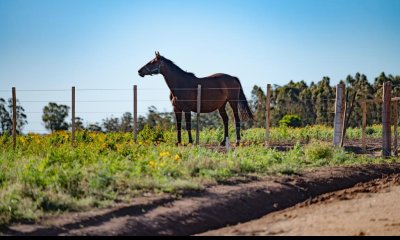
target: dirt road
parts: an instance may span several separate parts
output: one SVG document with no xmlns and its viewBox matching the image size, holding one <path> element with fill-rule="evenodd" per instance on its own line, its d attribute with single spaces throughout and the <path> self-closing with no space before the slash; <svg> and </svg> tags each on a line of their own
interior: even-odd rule
<svg viewBox="0 0 400 240">
<path fill-rule="evenodd" d="M 202 235 L 314 235 L 392 235 L 396 236 L 400 235 L 400 181 L 399 174 L 386 178 L 359 185 L 353 188 L 321 196 L 310 201 L 282 211 L 270 214 L 260 219 L 243 224 L 214 231 L 205 233 Z"/>
<path fill-rule="evenodd" d="M 238 179 L 211 186 L 200 192 L 187 192 L 177 196 L 167 194 L 159 196 L 146 196 L 133 199 L 131 203 L 119 204 L 106 209 L 94 209 L 90 211 L 79 213 L 67 213 L 57 216 L 51 216 L 45 217 L 36 223 L 15 223 L 9 226 L 0 226 L 0 235 L 127 235 L 190 235 L 202 233 L 215 229 L 220 231 L 205 233 L 222 235 L 269 234 L 330 234 L 331 232 L 348 235 L 353 234 L 369 234 L 375 223 L 383 223 L 382 229 L 394 229 L 388 234 L 398 234 L 394 231 L 399 228 L 400 222 L 396 216 L 400 209 L 388 209 L 383 212 L 384 206 L 398 207 L 400 202 L 392 202 L 400 198 L 389 195 L 398 193 L 399 177 L 393 177 L 400 173 L 400 164 L 367 165 L 346 167 L 329 167 L 304 171 L 300 175 L 286 176 L 274 176 L 261 179 Z M 341 226 L 332 222 L 340 217 L 347 219 L 339 222 L 347 221 L 354 224 L 362 220 L 359 225 L 366 227 L 354 232 L 340 232 L 335 228 Z M 260 218 L 267 215 L 266 221 L 255 222 L 228 229 L 219 229 L 226 226 L 230 226 Z M 284 213 L 280 215 L 273 212 L 286 209 L 308 200 L 309 202 L 295 207 L 293 212 Z M 365 211 L 360 207 L 376 207 L 377 214 L 369 209 Z M 319 228 L 327 232 L 305 232 Z M 379 196 L 388 196 L 383 199 L 375 199 L 375 193 Z M 365 203 L 351 202 L 366 198 Z M 308 208 L 315 211 L 320 208 L 316 213 L 308 213 Z M 366 215 L 356 215 L 347 217 L 349 213 Z M 352 199 L 341 203 L 343 199 Z M 375 179 L 382 179 L 378 181 L 369 182 Z M 341 192 L 335 191 L 351 188 Z M 299 225 L 306 223 L 310 224 L 307 226 Z M 333 194 L 321 195 L 333 192 Z"/>
</svg>

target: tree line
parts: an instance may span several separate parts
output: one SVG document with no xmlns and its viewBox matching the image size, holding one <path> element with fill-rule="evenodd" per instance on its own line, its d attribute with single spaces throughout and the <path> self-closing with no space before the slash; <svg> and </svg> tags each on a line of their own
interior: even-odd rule
<svg viewBox="0 0 400 240">
<path fill-rule="evenodd" d="M 317 82 L 313 82 L 309 85 L 304 81 L 297 82 L 291 81 L 284 86 L 274 85 L 272 90 L 271 103 L 271 126 L 278 126 L 283 123 L 291 122 L 287 116 L 295 116 L 296 126 L 303 126 L 319 124 L 326 125 L 333 125 L 336 91 L 336 86 L 331 86 L 330 78 L 326 76 Z M 356 101 L 348 125 L 355 127 L 360 126 L 362 115 L 360 100 L 369 99 L 381 99 L 383 83 L 389 81 L 393 84 L 392 96 L 400 96 L 400 76 L 387 75 L 383 72 L 370 83 L 365 74 L 357 73 L 353 76 L 349 75 L 339 83 L 346 84 L 348 102 L 354 97 Z M 93 123 L 85 125 L 82 118 L 76 117 L 75 124 L 77 129 L 99 132 L 128 132 L 133 131 L 133 113 L 127 112 L 120 117 L 111 117 L 103 119 L 100 123 Z M 66 121 L 70 107 L 66 105 L 60 105 L 51 102 L 43 108 L 42 120 L 46 129 L 52 132 L 62 130 L 67 130 L 71 129 L 71 124 Z M 250 98 L 248 98 L 250 107 L 254 115 L 254 121 L 243 122 L 242 125 L 247 128 L 256 127 L 265 127 L 266 92 L 262 87 L 255 85 L 252 90 Z M 173 112 L 159 112 L 156 107 L 150 106 L 146 116 L 138 116 L 138 126 L 140 131 L 146 125 L 163 129 L 175 129 L 175 117 Z M 0 98 L 0 134 L 11 133 L 12 127 L 12 99 L 7 100 Z M 200 128 L 215 128 L 222 127 L 222 122 L 217 111 L 209 114 L 202 114 L 200 120 Z M 381 123 L 381 117 L 382 107 L 380 103 L 372 103 L 368 105 L 367 118 L 367 124 Z M 24 109 L 17 100 L 17 132 L 21 133 L 24 127 L 28 122 Z M 230 124 L 233 124 L 233 114 L 231 108 L 227 107 L 228 114 L 230 118 Z M 196 128 L 196 121 L 192 121 L 192 127 Z"/>
<path fill-rule="evenodd" d="M 302 126 L 319 124 L 326 125 L 333 125 L 335 106 L 336 86 L 331 86 L 329 77 L 323 77 L 319 82 L 308 85 L 304 81 L 296 82 L 291 81 L 283 86 L 279 86 L 275 85 L 272 92 L 271 107 L 271 124 L 278 127 L 280 121 L 285 115 L 294 114 L 300 117 Z M 382 99 L 383 82 L 391 82 L 393 86 L 392 91 L 392 96 L 400 96 L 400 76 L 387 75 L 382 72 L 371 84 L 366 75 L 357 72 L 355 75 L 348 75 L 345 80 L 339 82 L 346 84 L 347 96 L 348 105 L 354 97 L 354 107 L 349 119 L 349 127 L 361 127 L 362 114 L 361 101 L 367 99 Z M 266 95 L 262 88 L 254 85 L 251 95 L 251 103 L 252 109 L 255 114 L 255 121 L 249 126 L 254 127 L 261 127 L 265 126 L 265 111 Z M 368 104 L 367 115 L 367 124 L 380 124 L 382 121 L 382 104 L 378 102 Z M 347 115 L 350 115 L 348 110 Z"/>
</svg>

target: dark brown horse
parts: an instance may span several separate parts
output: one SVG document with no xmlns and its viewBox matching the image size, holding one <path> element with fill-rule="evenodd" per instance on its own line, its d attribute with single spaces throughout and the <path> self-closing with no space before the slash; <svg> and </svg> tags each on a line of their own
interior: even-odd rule
<svg viewBox="0 0 400 240">
<path fill-rule="evenodd" d="M 253 120 L 253 115 L 249 107 L 240 82 L 238 78 L 225 74 L 216 74 L 203 78 L 197 78 L 193 73 L 189 73 L 181 69 L 171 61 L 162 56 L 156 51 L 156 57 L 138 71 L 139 75 L 143 78 L 145 75 L 162 74 L 170 90 L 170 99 L 174 108 L 175 116 L 176 114 L 178 144 L 181 143 L 181 132 L 182 112 L 185 112 L 186 123 L 186 127 L 189 137 L 189 142 L 193 143 L 191 132 L 191 112 L 197 112 L 197 88 L 200 83 L 201 87 L 201 113 L 209 113 L 218 110 L 224 124 L 224 138 L 220 144 L 225 146 L 228 133 L 228 116 L 225 109 L 227 102 L 233 110 L 236 126 L 237 145 L 240 141 L 240 122 L 239 111 L 242 118 L 246 120 Z"/>
</svg>

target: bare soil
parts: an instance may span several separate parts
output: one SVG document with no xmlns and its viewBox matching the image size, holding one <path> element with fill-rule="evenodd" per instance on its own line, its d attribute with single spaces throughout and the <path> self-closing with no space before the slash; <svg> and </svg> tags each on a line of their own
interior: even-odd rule
<svg viewBox="0 0 400 240">
<path fill-rule="evenodd" d="M 210 187 L 201 192 L 191 192 L 178 196 L 165 195 L 136 198 L 129 204 L 120 204 L 110 208 L 101 210 L 94 210 L 83 213 L 69 213 L 59 216 L 47 217 L 38 223 L 34 224 L 19 223 L 4 227 L 0 231 L 0 235 L 193 235 L 260 218 L 270 213 L 285 209 L 324 194 L 353 187 L 357 184 L 383 178 L 388 175 L 400 174 L 400 164 L 384 164 L 347 167 L 334 167 L 310 170 L 295 176 L 268 177 L 251 181 L 235 180 L 219 185 Z M 253 232 L 236 232 L 241 235 L 264 233 L 257 230 Z M 364 189 L 369 189 L 367 185 L 357 185 Z M 227 235 L 237 233 L 228 230 Z M 382 217 L 375 217 L 377 222 Z M 391 222 L 395 227 L 398 222 Z M 215 232 L 220 235 L 226 232 Z"/>
<path fill-rule="evenodd" d="M 263 218 L 234 226 L 208 232 L 201 234 L 206 236 L 225 235 L 256 235 L 269 236 L 274 235 L 283 236 L 319 236 L 323 235 L 328 236 L 363 236 L 367 235 L 392 236 L 400 236 L 400 176 L 397 174 L 366 183 L 359 184 L 352 188 L 332 193 L 325 194 L 313 199 L 284 210 L 264 216 Z"/>
</svg>

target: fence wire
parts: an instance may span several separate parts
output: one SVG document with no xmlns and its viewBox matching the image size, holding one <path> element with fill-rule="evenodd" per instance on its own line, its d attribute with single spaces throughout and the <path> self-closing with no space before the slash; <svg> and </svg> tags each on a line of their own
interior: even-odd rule
<svg viewBox="0 0 400 240">
<path fill-rule="evenodd" d="M 133 97 L 134 87 L 130 88 L 75 88 L 76 119 L 90 115 L 101 115 L 104 117 L 124 114 L 128 112 L 132 114 L 134 101 Z M 45 133 L 49 131 L 45 130 L 39 130 L 38 126 L 43 127 L 43 122 L 35 120 L 40 118 L 43 111 L 38 109 L 40 104 L 45 104 L 52 102 L 59 104 L 72 105 L 72 100 L 70 95 L 72 88 L 68 89 L 16 89 L 20 104 L 28 104 L 32 105 L 25 113 L 28 117 L 29 124 L 35 125 L 28 130 L 31 132 L 38 132 Z M 52 93 L 50 92 L 59 93 L 63 92 L 69 95 L 67 98 L 61 98 L 45 99 L 41 96 L 35 99 L 30 96 L 24 96 L 22 99 L 18 93 Z M 124 111 L 99 111 L 93 110 L 93 104 L 102 104 L 104 103 L 117 104 L 117 106 L 123 106 L 128 110 Z M 198 88 L 175 88 L 171 89 L 161 88 L 143 88 L 137 87 L 139 97 L 141 91 L 147 92 L 152 91 L 198 91 Z M 337 100 L 333 98 L 303 98 L 297 100 L 301 104 L 305 104 L 309 102 L 319 101 L 329 105 L 333 104 Z M 171 102 L 168 96 L 165 98 L 138 98 L 136 102 L 140 105 L 148 103 L 162 103 Z M 121 94 L 121 98 L 111 98 L 107 99 L 102 96 L 102 92 L 118 92 L 130 94 L 129 98 L 126 98 Z M 241 120 L 241 124 L 256 123 L 260 125 L 265 125 L 265 119 L 261 120 Z M 155 112 L 163 116 L 170 116 L 176 125 L 175 113 L 173 111 L 161 112 Z M 238 90 L 241 88 L 206 88 L 202 87 L 201 91 L 228 90 Z M 100 95 L 91 98 L 85 97 L 86 92 L 99 92 Z M 198 100 L 177 99 L 178 102 L 187 103 L 196 103 Z M 297 109 L 288 107 L 284 107 L 286 112 L 295 114 Z M 137 111 L 138 116 L 145 116 L 152 113 L 148 111 Z M 214 102 L 220 99 L 208 99 L 201 99 L 202 103 Z M 320 114 L 334 115 L 335 111 L 319 111 Z M 182 124 L 186 125 L 190 122 L 186 122 L 184 112 L 182 115 Z M 328 125 L 333 125 L 333 122 L 325 122 L 317 122 L 317 124 Z M 192 115 L 192 126 L 196 126 L 194 114 Z M 246 100 L 234 100 L 231 102 L 251 102 Z M 11 90 L 0 90 L 1 93 L 6 92 L 11 94 Z M 228 114 L 237 114 L 231 110 L 227 110 Z M 70 118 L 72 110 L 68 108 L 69 118 Z M 234 119 L 229 119 L 230 124 L 234 124 Z M 277 101 L 272 97 L 271 101 Z M 328 106 L 329 109 L 335 106 Z M 222 127 L 222 120 L 219 118 Z M 34 115 L 32 118 L 28 115 Z"/>
</svg>

